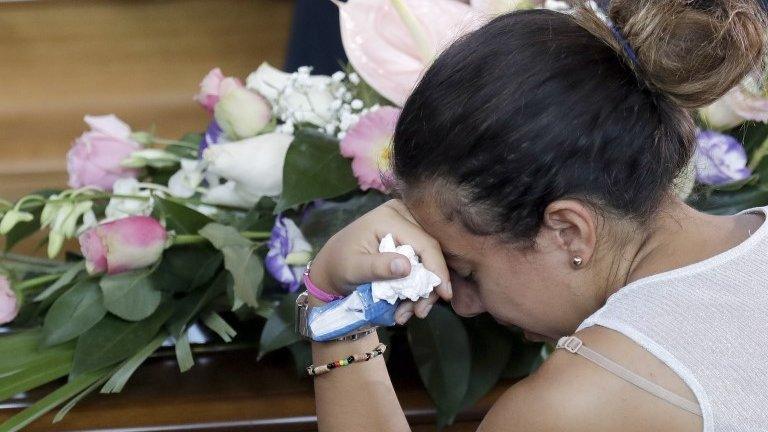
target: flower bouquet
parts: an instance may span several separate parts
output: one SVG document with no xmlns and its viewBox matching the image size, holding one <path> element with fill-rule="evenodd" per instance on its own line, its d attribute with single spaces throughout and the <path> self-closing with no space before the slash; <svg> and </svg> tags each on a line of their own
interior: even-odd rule
<svg viewBox="0 0 768 432">
<path fill-rule="evenodd" d="M 521 7 L 565 7 L 562 2 L 477 1 L 469 5 L 455 0 L 354 0 L 339 4 L 343 42 L 350 61 L 348 70 L 328 76 L 313 75 L 307 66 L 288 74 L 264 63 L 243 81 L 214 68 L 203 79 L 195 99 L 211 116 L 203 133 L 189 133 L 178 139 L 161 138 L 150 131 L 135 131 L 114 115 L 84 116 L 90 130 L 75 140 L 68 154 L 69 189 L 39 191 L 14 202 L 0 201 L 0 234 L 4 235 L 6 251 L 0 258 L 0 324 L 8 324 L 0 340 L 0 400 L 67 376 L 57 389 L 1 425 L 1 430 L 18 430 L 63 403 L 55 422 L 90 392 L 113 393 L 121 391 L 139 366 L 164 345 L 172 346 L 181 372 L 194 366 L 193 346 L 200 325 L 227 343 L 237 336 L 232 320 L 263 325 L 258 347 L 260 356 L 287 346 L 301 369 L 310 349 L 293 331 L 294 303 L 305 265 L 330 236 L 357 217 L 385 201 L 391 140 L 400 107 L 430 60 L 454 38 L 476 27 L 495 13 Z M 502 377 L 521 377 L 536 368 L 548 352 L 545 346 L 524 342 L 517 331 L 502 327 L 486 316 L 464 319 L 438 304 L 425 320 L 412 319 L 405 328 L 381 330 L 381 338 L 403 332 L 424 384 L 435 403 L 441 424 L 450 423 L 457 412 L 479 400 Z M 725 213 L 768 202 L 768 179 L 759 175 L 768 168 L 768 125 L 768 101 L 751 80 L 702 112 L 702 124 L 729 132 L 702 131 L 692 171 L 679 183 L 683 195 L 692 192 L 694 171 L 699 181 L 690 202 L 711 212 Z M 9 252 L 21 241 L 37 233 L 50 259 L 21 256 Z M 79 246 L 61 256 L 68 239 L 77 239 Z"/>
</svg>

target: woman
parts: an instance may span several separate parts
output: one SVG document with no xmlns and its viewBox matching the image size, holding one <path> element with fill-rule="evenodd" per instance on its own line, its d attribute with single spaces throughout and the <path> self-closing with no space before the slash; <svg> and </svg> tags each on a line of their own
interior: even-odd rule
<svg viewBox="0 0 768 432">
<path fill-rule="evenodd" d="M 413 245 L 425 264 L 443 280 L 430 298 L 402 305 L 396 315 L 398 323 L 426 316 L 439 295 L 464 317 L 486 312 L 502 323 L 522 327 L 531 340 L 552 340 L 571 335 L 624 370 L 617 371 L 573 353 L 580 348 L 573 338 L 566 349 L 559 349 L 533 374 L 508 390 L 495 404 L 481 425 L 481 431 L 768 431 L 768 342 L 768 228 L 763 207 L 723 218 L 697 212 L 675 197 L 671 186 L 690 161 L 696 129 L 689 110 L 713 102 L 758 65 L 763 57 L 763 28 L 757 3 L 749 0 L 613 0 L 607 23 L 584 7 L 572 15 L 542 10 L 517 12 L 502 16 L 453 44 L 436 59 L 406 103 L 396 129 L 392 164 L 400 199 L 387 202 L 338 233 L 321 249 L 308 275 L 313 284 L 331 294 L 346 295 L 357 283 L 407 275 L 411 265 L 400 254 L 377 254 L 378 240 L 391 231 L 399 242 Z M 380 357 L 315 377 L 317 411 L 321 431 L 400 431 L 409 429 Z M 371 350 L 379 343 L 375 333 L 354 341 L 313 343 L 314 362 L 320 364 Z M 310 295 L 312 306 L 323 302 Z"/>
</svg>

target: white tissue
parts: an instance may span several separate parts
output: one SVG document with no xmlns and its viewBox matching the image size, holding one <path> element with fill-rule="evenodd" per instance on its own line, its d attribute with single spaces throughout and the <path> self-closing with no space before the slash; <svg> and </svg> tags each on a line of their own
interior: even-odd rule
<svg viewBox="0 0 768 432">
<path fill-rule="evenodd" d="M 398 279 L 372 282 L 372 296 L 374 301 L 384 300 L 393 305 L 399 299 L 408 299 L 412 301 L 428 297 L 435 287 L 441 283 L 441 279 L 435 274 L 425 268 L 420 262 L 412 246 L 408 245 L 395 246 L 395 244 L 392 234 L 387 234 L 381 241 L 379 247 L 379 252 L 392 252 L 401 254 L 405 256 L 409 259 L 411 266 L 411 271 L 408 276 Z"/>
</svg>

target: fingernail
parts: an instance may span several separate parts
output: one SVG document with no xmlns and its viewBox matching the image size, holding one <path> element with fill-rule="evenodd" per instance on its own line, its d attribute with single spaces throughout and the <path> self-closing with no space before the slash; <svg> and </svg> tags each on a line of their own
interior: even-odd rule
<svg viewBox="0 0 768 432">
<path fill-rule="evenodd" d="M 412 312 L 408 311 L 404 311 L 399 314 L 397 320 L 399 324 L 404 324 L 410 319 L 413 314 Z"/>
<path fill-rule="evenodd" d="M 392 261 L 390 266 L 392 271 L 393 275 L 404 275 L 405 271 L 405 267 L 403 262 L 399 259 L 396 259 Z"/>
<path fill-rule="evenodd" d="M 422 309 L 421 318 L 425 318 L 431 310 L 432 308 L 432 304 L 430 304 L 428 305 Z"/>
</svg>

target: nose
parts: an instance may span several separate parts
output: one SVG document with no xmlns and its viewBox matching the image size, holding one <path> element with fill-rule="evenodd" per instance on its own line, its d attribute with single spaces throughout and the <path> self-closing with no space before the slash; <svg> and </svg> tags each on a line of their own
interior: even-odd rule
<svg viewBox="0 0 768 432">
<path fill-rule="evenodd" d="M 452 279 L 453 292 L 453 296 L 451 300 L 451 304 L 455 312 L 462 317 L 470 317 L 478 315 L 486 311 L 476 290 L 477 288 L 464 281 L 458 281 L 454 282 Z"/>
</svg>

